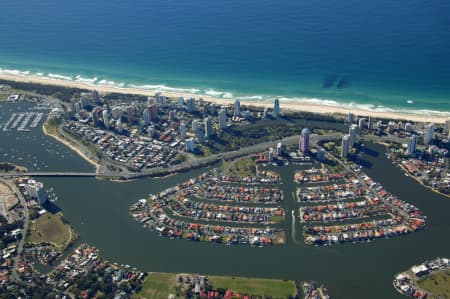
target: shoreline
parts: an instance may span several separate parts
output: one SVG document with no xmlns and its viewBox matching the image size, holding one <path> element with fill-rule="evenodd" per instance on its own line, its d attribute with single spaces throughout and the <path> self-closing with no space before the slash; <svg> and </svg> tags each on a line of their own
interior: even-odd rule
<svg viewBox="0 0 450 299">
<path fill-rule="evenodd" d="M 95 168 L 96 173 L 98 173 L 98 171 L 100 166 L 101 165 L 96 162 L 88 157 L 83 152 L 70 142 L 64 138 L 63 138 L 57 134 L 53 134 L 48 132 L 46 128 L 47 120 L 46 120 L 44 124 L 42 126 L 43 133 L 47 136 L 49 136 L 53 138 L 57 141 L 63 144 L 80 156 L 83 159 L 87 162 L 94 166 Z"/>
<path fill-rule="evenodd" d="M 416 114 L 405 111 L 403 112 L 373 111 L 360 108 L 356 108 L 334 105 L 326 105 L 310 103 L 281 101 L 281 110 L 288 111 L 308 112 L 322 114 L 338 114 L 346 116 L 350 112 L 358 116 L 362 116 L 369 117 L 402 120 L 407 120 L 419 122 L 425 122 L 444 123 L 450 117 L 436 114 Z M 35 76 L 30 76 L 6 74 L 0 74 L 0 79 L 18 82 L 31 83 L 92 90 L 96 90 L 102 93 L 111 93 L 132 94 L 148 96 L 153 96 L 159 89 L 143 89 L 128 87 L 119 87 L 100 85 L 89 84 L 84 82 L 72 81 L 54 78 L 46 78 Z M 161 93 L 168 97 L 182 97 L 187 98 L 191 97 L 202 98 L 206 101 L 226 105 L 234 103 L 234 99 L 219 98 L 207 95 L 202 95 L 186 92 L 165 91 Z M 242 105 L 261 107 L 273 107 L 273 103 L 271 102 L 245 100 L 241 100 Z"/>
</svg>

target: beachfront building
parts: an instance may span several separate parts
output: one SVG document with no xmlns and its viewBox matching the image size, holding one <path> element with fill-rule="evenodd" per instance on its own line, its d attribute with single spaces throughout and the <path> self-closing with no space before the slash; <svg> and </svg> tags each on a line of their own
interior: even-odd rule
<svg viewBox="0 0 450 299">
<path fill-rule="evenodd" d="M 341 153 L 341 157 L 345 157 L 344 158 L 348 156 L 349 149 L 350 143 L 350 136 L 348 135 L 344 135 L 342 139 L 342 146 Z"/>
<path fill-rule="evenodd" d="M 349 112 L 348 115 L 348 123 L 351 124 L 355 121 L 355 115 L 353 113 Z"/>
<path fill-rule="evenodd" d="M 414 131 L 414 127 L 413 124 L 412 124 L 408 122 L 406 124 L 405 122 L 404 130 L 407 132 L 412 132 Z"/>
<path fill-rule="evenodd" d="M 218 115 L 219 128 L 222 130 L 226 128 L 227 127 L 227 123 L 226 108 L 224 107 L 222 107 L 219 112 Z"/>
<path fill-rule="evenodd" d="M 370 130 L 372 130 L 374 125 L 374 121 L 372 117 L 373 116 L 369 116 L 369 118 L 367 124 L 367 128 Z"/>
<path fill-rule="evenodd" d="M 185 139 L 187 134 L 186 130 L 186 126 L 184 122 L 183 121 L 180 125 L 180 135 L 181 139 Z"/>
<path fill-rule="evenodd" d="M 425 130 L 424 133 L 424 143 L 426 144 L 430 144 L 434 138 L 434 128 L 435 126 L 433 122 L 432 124 L 428 125 Z"/>
<path fill-rule="evenodd" d="M 234 103 L 234 114 L 232 115 L 236 116 L 240 116 L 241 112 L 240 107 L 240 103 L 239 99 L 236 99 Z"/>
<path fill-rule="evenodd" d="M 190 113 L 194 113 L 196 110 L 195 103 L 195 99 L 193 98 L 189 98 L 187 101 L 187 111 Z"/>
<path fill-rule="evenodd" d="M 178 97 L 177 100 L 177 109 L 182 110 L 184 106 L 184 98 L 182 97 Z"/>
<path fill-rule="evenodd" d="M 265 120 L 268 116 L 268 109 L 266 106 L 263 111 L 263 118 L 265 118 Z"/>
<path fill-rule="evenodd" d="M 26 187 L 27 194 L 32 198 L 38 200 L 39 204 L 44 204 L 47 200 L 47 198 L 43 183 L 35 181 L 36 180 L 28 180 Z"/>
<path fill-rule="evenodd" d="M 299 142 L 299 150 L 303 153 L 304 153 L 308 152 L 309 148 L 309 146 L 310 132 L 308 128 L 304 128 L 301 132 L 301 134 Z"/>
<path fill-rule="evenodd" d="M 367 119 L 365 118 L 360 118 L 358 122 L 358 127 L 361 129 L 365 127 L 366 125 L 366 123 Z"/>
<path fill-rule="evenodd" d="M 450 119 L 448 119 L 445 121 L 444 130 L 444 134 L 450 134 Z"/>
<path fill-rule="evenodd" d="M 213 128 L 212 125 L 212 121 L 210 117 L 208 115 L 204 120 L 204 125 L 205 137 L 208 137 L 214 134 Z"/>
<path fill-rule="evenodd" d="M 280 113 L 280 103 L 278 98 L 275 98 L 274 103 L 274 115 L 275 117 L 279 117 Z"/>
<path fill-rule="evenodd" d="M 412 134 L 412 135 L 409 140 L 407 146 L 407 154 L 409 155 L 413 155 L 416 151 L 417 140 L 418 138 L 416 134 Z"/>
<path fill-rule="evenodd" d="M 357 137 L 357 126 L 354 124 L 352 124 L 349 129 L 350 142 L 350 146 L 353 147 L 355 145 Z"/>
<path fill-rule="evenodd" d="M 93 100 L 95 104 L 99 104 L 100 102 L 100 96 L 97 90 L 93 90 L 92 95 Z"/>
</svg>

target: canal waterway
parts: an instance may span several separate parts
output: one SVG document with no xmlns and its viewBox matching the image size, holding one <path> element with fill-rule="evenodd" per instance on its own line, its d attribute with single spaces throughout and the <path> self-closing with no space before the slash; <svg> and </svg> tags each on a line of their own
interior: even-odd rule
<svg viewBox="0 0 450 299">
<path fill-rule="evenodd" d="M 282 187 L 285 198 L 283 205 L 286 209 L 286 226 L 287 245 L 262 248 L 240 246 L 227 246 L 162 238 L 142 226 L 128 215 L 128 207 L 138 199 L 186 180 L 206 170 L 201 169 L 164 178 L 146 178 L 124 183 L 118 183 L 90 178 L 40 178 L 47 188 L 53 187 L 58 199 L 55 203 L 81 235 L 81 240 L 98 247 L 105 257 L 113 261 L 138 267 L 147 271 L 178 272 L 193 272 L 228 275 L 268 277 L 288 279 L 313 279 L 325 284 L 333 298 L 357 299 L 366 298 L 404 298 L 391 287 L 394 274 L 416 263 L 439 256 L 450 256 L 450 200 L 419 185 L 412 179 L 406 176 L 385 157 L 383 147 L 375 144 L 365 144 L 372 150 L 362 156 L 368 167 L 365 171 L 389 191 L 401 199 L 413 203 L 428 216 L 426 228 L 420 232 L 387 240 L 376 240 L 370 243 L 356 244 L 345 244 L 326 247 L 305 246 L 301 234 L 302 228 L 296 216 L 295 230 L 296 242 L 292 241 L 292 208 L 298 216 L 298 205 L 292 197 L 296 186 L 293 181 L 296 166 L 290 165 L 276 169 L 283 177 Z M 23 159 L 19 161 L 16 157 L 34 156 L 50 170 L 88 171 L 93 168 L 83 160 L 36 129 L 30 132 L 4 132 L 0 130 L 0 161 L 9 161 L 33 168 L 35 163 Z M 7 111 L 13 104 L 0 103 L 0 125 L 9 116 Z M 21 154 L 4 156 L 1 152 Z"/>
</svg>

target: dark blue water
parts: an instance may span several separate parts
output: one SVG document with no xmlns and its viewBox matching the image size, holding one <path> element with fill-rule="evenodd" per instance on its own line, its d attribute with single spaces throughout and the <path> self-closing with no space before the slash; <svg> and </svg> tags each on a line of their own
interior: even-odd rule
<svg viewBox="0 0 450 299">
<path fill-rule="evenodd" d="M 336 100 L 340 103 L 355 103 L 378 109 L 394 108 L 399 109 L 450 111 L 450 1 L 333 0 L 323 1 L 288 0 L 223 1 L 137 0 L 131 2 L 122 0 L 81 0 L 77 1 L 57 0 L 18 0 L 3 2 L 1 6 L 0 29 L 0 66 L 3 72 L 10 70 L 30 71 L 30 73 L 57 74 L 80 80 L 89 79 L 96 84 L 161 85 L 163 90 L 168 87 L 185 88 L 200 94 L 206 93 L 226 97 L 243 97 L 260 96 L 253 99 L 269 99 L 276 95 L 297 100 L 314 99 Z"/>
</svg>

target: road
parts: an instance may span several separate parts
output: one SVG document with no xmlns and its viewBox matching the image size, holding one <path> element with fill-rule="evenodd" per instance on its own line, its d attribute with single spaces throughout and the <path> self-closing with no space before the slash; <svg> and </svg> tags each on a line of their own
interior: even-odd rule
<svg viewBox="0 0 450 299">
<path fill-rule="evenodd" d="M 239 150 L 216 154 L 211 155 L 206 157 L 190 159 L 177 165 L 172 165 L 168 167 L 158 167 L 136 173 L 123 170 L 119 172 L 107 170 L 109 169 L 101 164 L 96 173 L 90 172 L 39 172 L 17 173 L 0 173 L 0 177 L 11 177 L 28 175 L 29 176 L 59 176 L 98 177 L 122 179 L 135 179 L 140 177 L 163 176 L 188 170 L 211 165 L 220 160 L 229 160 L 261 152 L 266 151 L 271 147 L 275 148 L 279 142 L 285 145 L 296 145 L 299 141 L 299 135 L 294 135 L 279 140 L 261 143 L 241 148 Z M 327 140 L 335 140 L 341 138 L 342 134 L 336 133 L 335 134 L 323 135 L 311 135 L 310 140 L 310 144 L 313 145 L 320 141 Z"/>
<path fill-rule="evenodd" d="M 18 282 L 22 282 L 22 280 L 18 274 L 17 270 L 20 259 L 20 257 L 22 253 L 25 240 L 28 231 L 29 221 L 29 214 L 28 207 L 27 207 L 25 199 L 20 191 L 15 184 L 10 181 L 1 179 L 2 182 L 10 187 L 10 188 L 18 198 L 22 207 L 23 207 L 24 215 L 24 227 L 22 233 L 21 239 L 19 242 L 17 249 L 17 254 L 14 259 L 13 261 L 13 265 L 12 272 L 14 277 Z"/>
</svg>

